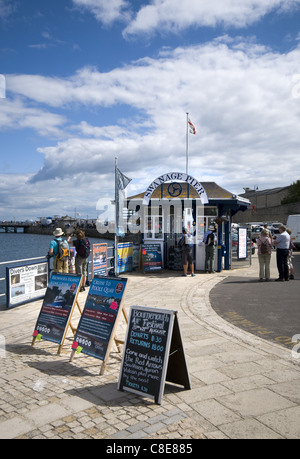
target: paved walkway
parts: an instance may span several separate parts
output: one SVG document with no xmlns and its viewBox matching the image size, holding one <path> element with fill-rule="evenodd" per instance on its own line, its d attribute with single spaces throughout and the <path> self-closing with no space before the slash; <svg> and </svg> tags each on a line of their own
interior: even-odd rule
<svg viewBox="0 0 300 459">
<path fill-rule="evenodd" d="M 152 275 L 130 273 L 124 306 L 140 305 L 177 310 L 192 388 L 188 391 L 167 383 L 161 405 L 156 405 L 152 400 L 127 392 L 117 391 L 117 385 L 121 360 L 120 354 L 113 348 L 104 375 L 99 376 L 101 362 L 85 355 L 79 355 L 69 364 L 70 342 L 66 341 L 60 356 L 56 355 L 57 345 L 42 340 L 31 347 L 31 337 L 42 302 L 38 301 L 0 312 L 0 438 L 61 438 L 150 439 L 279 438 L 300 438 L 300 360 L 292 356 L 291 350 L 256 337 L 224 321 L 212 310 L 209 299 L 209 292 L 215 285 L 229 275 L 252 277 L 258 273 L 257 257 L 253 256 L 253 267 L 213 274 L 198 274 L 194 277 L 185 278 L 175 271 Z M 125 324 L 119 327 L 118 337 L 125 334 Z M 84 306 L 86 293 L 80 293 L 79 301 Z M 272 277 L 277 278 L 276 268 L 272 265 Z"/>
</svg>

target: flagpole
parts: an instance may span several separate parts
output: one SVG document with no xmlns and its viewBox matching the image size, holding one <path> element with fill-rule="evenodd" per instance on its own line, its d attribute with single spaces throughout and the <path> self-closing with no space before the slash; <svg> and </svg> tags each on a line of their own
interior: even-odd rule
<svg viewBox="0 0 300 459">
<path fill-rule="evenodd" d="M 186 116 L 187 114 L 186 125 L 186 174 L 188 174 L 188 117 L 189 113 L 187 111 Z"/>
<path fill-rule="evenodd" d="M 114 262 L 114 266 L 115 276 L 117 276 L 117 253 L 118 239 L 117 234 L 118 222 L 119 202 L 117 194 L 118 193 L 117 182 L 117 163 L 118 159 L 119 158 L 115 157 L 115 247 Z"/>
</svg>

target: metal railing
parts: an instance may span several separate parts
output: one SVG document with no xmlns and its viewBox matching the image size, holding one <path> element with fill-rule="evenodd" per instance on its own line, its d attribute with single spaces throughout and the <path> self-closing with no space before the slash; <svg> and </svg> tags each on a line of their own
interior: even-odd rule
<svg viewBox="0 0 300 459">
<path fill-rule="evenodd" d="M 114 273 L 114 267 L 115 247 L 113 246 L 109 247 L 107 247 L 107 251 L 112 249 L 112 256 L 108 257 L 107 258 L 107 275 L 110 275 L 109 270 L 113 270 Z M 48 259 L 44 256 L 41 257 L 36 257 L 23 259 L 15 260 L 0 262 L 0 266 L 4 265 L 8 265 L 10 264 L 26 262 L 36 260 Z M 92 271 L 89 270 L 89 268 L 92 264 L 92 261 L 88 261 L 88 272 L 87 280 L 88 282 L 92 275 Z M 0 280 L 0 285 L 1 287 L 1 282 L 6 282 L 6 277 L 1 277 Z M 0 297 L 4 297 L 6 296 L 6 292 L 2 293 L 0 293 Z M 50 264 L 49 266 L 49 271 L 50 273 L 52 269 L 50 269 Z M 6 289 L 6 285 L 5 283 L 5 288 L 3 289 Z M 1 290 L 3 290 L 2 287 Z M 111 266 L 108 265 L 110 264 Z"/>
</svg>

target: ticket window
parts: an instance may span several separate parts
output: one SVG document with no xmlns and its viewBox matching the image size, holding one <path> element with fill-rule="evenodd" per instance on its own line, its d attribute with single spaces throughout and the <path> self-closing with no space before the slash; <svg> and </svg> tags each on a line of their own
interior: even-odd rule
<svg viewBox="0 0 300 459">
<path fill-rule="evenodd" d="M 145 215 L 145 229 L 146 227 L 145 235 L 145 239 L 154 241 L 155 240 L 163 240 L 164 238 L 163 226 L 164 222 L 163 215 L 162 206 L 154 207 L 149 206 L 146 210 Z"/>
<path fill-rule="evenodd" d="M 188 230 L 192 235 L 193 232 L 193 227 L 194 221 L 193 212 L 192 208 L 185 208 L 183 212 L 183 224 L 184 228 Z"/>
<path fill-rule="evenodd" d="M 163 240 L 163 217 L 154 215 L 155 216 L 148 216 L 147 219 L 147 226 L 146 239 L 159 240 Z"/>
<path fill-rule="evenodd" d="M 205 270 L 205 245 L 203 242 L 204 235 L 208 229 L 210 225 L 214 224 L 215 219 L 217 216 L 217 207 L 201 207 L 198 209 L 197 207 L 196 218 L 196 242 L 195 240 L 196 248 L 196 270 Z M 218 263 L 217 262 L 217 249 L 216 252 L 214 269 L 217 270 Z"/>
</svg>

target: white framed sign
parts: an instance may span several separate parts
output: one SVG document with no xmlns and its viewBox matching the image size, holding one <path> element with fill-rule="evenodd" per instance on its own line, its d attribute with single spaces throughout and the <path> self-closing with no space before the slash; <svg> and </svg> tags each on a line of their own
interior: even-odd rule
<svg viewBox="0 0 300 459">
<path fill-rule="evenodd" d="M 48 269 L 48 261 L 33 263 L 20 266 L 14 266 L 6 268 L 6 283 L 7 307 L 15 306 L 23 303 L 44 297 L 47 287 L 49 274 Z"/>
<path fill-rule="evenodd" d="M 238 228 L 238 259 L 243 259 L 247 258 L 247 228 L 240 228 L 242 227 Z"/>
</svg>

